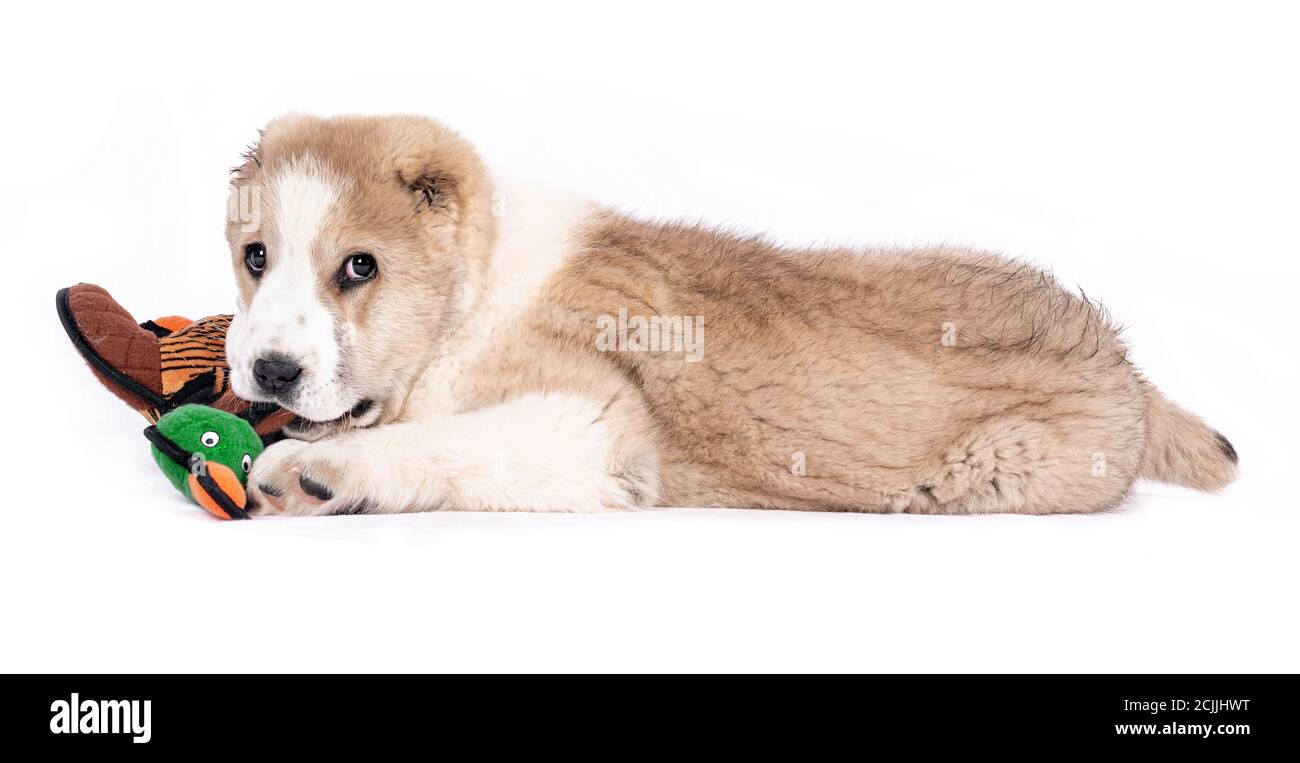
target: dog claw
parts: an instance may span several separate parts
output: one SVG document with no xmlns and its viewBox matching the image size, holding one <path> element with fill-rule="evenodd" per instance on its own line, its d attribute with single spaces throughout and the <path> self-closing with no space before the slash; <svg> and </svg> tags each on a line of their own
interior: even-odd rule
<svg viewBox="0 0 1300 763">
<path fill-rule="evenodd" d="M 302 491 L 308 496 L 322 502 L 330 500 L 334 494 L 325 486 L 303 475 L 299 477 L 299 485 Z"/>
</svg>

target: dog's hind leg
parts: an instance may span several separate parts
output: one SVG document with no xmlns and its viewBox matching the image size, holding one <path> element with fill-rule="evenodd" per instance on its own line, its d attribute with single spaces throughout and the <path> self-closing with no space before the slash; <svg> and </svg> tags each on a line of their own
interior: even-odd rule
<svg viewBox="0 0 1300 763">
<path fill-rule="evenodd" d="M 1009 513 L 1037 514 L 1094 512 L 1111 508 L 1123 501 L 1137 473 L 1142 451 L 1144 420 L 1137 413 L 1114 410 L 1101 417 L 1093 410 L 1071 410 L 1074 406 L 1053 405 L 1011 414 L 996 414 L 973 422 L 962 437 L 944 451 L 918 482 L 886 497 L 887 508 L 901 512 L 950 514 Z"/>
</svg>

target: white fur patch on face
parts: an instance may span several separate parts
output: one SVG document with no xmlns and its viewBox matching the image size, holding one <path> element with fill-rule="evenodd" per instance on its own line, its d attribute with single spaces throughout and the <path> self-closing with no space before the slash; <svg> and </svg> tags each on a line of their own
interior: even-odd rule
<svg viewBox="0 0 1300 763">
<path fill-rule="evenodd" d="M 243 398 L 270 401 L 271 397 L 256 385 L 252 369 L 256 360 L 278 354 L 301 366 L 301 378 L 285 398 L 275 400 L 304 418 L 321 421 L 340 417 L 356 403 L 340 385 L 339 363 L 341 354 L 333 307 L 321 300 L 317 289 L 323 277 L 316 270 L 314 252 L 320 245 L 321 234 L 344 189 L 344 184 L 317 162 L 307 157 L 269 177 L 263 197 L 270 201 L 263 229 L 275 232 L 262 242 L 267 247 L 267 266 L 250 303 L 235 316 L 228 334 L 227 354 L 231 369 L 232 389 Z"/>
</svg>

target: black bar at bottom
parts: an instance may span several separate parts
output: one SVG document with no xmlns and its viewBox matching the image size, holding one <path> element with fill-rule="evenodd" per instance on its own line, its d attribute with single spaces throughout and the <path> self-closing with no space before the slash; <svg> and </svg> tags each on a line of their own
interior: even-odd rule
<svg viewBox="0 0 1300 763">
<path fill-rule="evenodd" d="M 632 754 L 737 754 L 747 751 L 805 756 L 842 753 L 877 754 L 903 743 L 911 753 L 938 750 L 1235 750 L 1293 742 L 1299 707 L 1296 676 L 1044 675 L 1002 676 L 594 676 L 590 677 L 230 675 L 25 675 L 0 678 L 0 722 L 5 746 L 35 744 L 38 750 L 87 752 L 108 747 L 131 753 L 151 751 L 258 754 L 276 751 L 410 750 L 420 756 L 499 754 L 509 748 L 528 755 L 587 752 L 615 758 Z"/>
</svg>

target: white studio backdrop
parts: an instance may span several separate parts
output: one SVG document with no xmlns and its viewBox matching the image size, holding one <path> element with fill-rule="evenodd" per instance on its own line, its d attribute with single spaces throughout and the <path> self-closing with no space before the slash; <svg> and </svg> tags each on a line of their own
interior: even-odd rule
<svg viewBox="0 0 1300 763">
<path fill-rule="evenodd" d="M 1296 671 L 1297 500 L 1291 486 L 1297 452 L 1295 308 L 1300 269 L 1294 226 L 1300 195 L 1297 12 L 1283 3 L 534 4 L 376 4 L 15 7 L 0 37 L 6 91 L 0 214 L 13 279 L 3 301 L 8 521 L 0 529 L 0 668 L 44 671 L 521 670 Z M 138 316 L 231 312 L 234 292 L 222 230 L 228 168 L 269 118 L 293 110 L 324 114 L 414 112 L 440 117 L 478 144 L 488 161 L 646 216 L 700 219 L 794 243 L 911 245 L 944 242 L 997 250 L 1038 263 L 1102 300 L 1126 327 L 1138 363 L 1166 393 L 1225 432 L 1242 454 L 1242 478 L 1218 497 L 1144 483 L 1125 510 L 1100 516 L 947 518 L 678 509 L 601 516 L 429 515 L 215 523 L 172 491 L 148 457 L 140 418 L 99 388 L 64 338 L 52 309 L 55 289 L 81 281 L 100 283 Z"/>
</svg>

